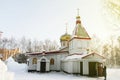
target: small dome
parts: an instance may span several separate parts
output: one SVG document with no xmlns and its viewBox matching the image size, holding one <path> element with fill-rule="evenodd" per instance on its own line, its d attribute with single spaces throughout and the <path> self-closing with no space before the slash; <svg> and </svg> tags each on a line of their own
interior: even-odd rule
<svg viewBox="0 0 120 80">
<path fill-rule="evenodd" d="M 60 41 L 69 41 L 71 39 L 71 35 L 70 35 L 66 33 L 60 37 Z"/>
</svg>

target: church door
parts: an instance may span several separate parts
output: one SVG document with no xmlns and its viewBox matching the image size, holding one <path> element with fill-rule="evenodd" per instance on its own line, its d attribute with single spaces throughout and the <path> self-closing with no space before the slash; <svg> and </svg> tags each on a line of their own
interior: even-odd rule
<svg viewBox="0 0 120 80">
<path fill-rule="evenodd" d="M 83 75 L 83 62 L 80 62 L 80 75 Z"/>
<path fill-rule="evenodd" d="M 89 62 L 89 76 L 97 76 L 96 66 L 96 62 Z"/>
<path fill-rule="evenodd" d="M 43 59 L 41 61 L 40 71 L 43 72 L 47 71 L 46 70 L 46 61 L 47 60 Z"/>
</svg>

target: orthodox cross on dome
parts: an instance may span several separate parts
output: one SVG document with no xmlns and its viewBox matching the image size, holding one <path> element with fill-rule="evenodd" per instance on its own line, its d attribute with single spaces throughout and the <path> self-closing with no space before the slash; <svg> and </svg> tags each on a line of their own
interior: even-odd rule
<svg viewBox="0 0 120 80">
<path fill-rule="evenodd" d="M 79 19 L 80 18 L 79 13 L 79 7 L 77 10 L 77 15 L 76 19 Z"/>
<path fill-rule="evenodd" d="M 79 9 L 78 7 L 77 12 L 76 23 L 76 24 L 81 23 L 79 13 Z"/>
<path fill-rule="evenodd" d="M 67 30 L 68 27 L 68 23 L 66 23 L 66 35 L 67 33 L 68 28 Z"/>
<path fill-rule="evenodd" d="M 77 16 L 79 16 L 79 7 L 77 10 Z"/>
</svg>

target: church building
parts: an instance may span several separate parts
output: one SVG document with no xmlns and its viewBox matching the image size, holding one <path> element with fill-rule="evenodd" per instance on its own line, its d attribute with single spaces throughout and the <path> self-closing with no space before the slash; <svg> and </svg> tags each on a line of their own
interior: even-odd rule
<svg viewBox="0 0 120 80">
<path fill-rule="evenodd" d="M 79 14 L 78 14 L 76 18 L 76 24 L 72 35 L 68 34 L 67 32 L 60 37 L 61 46 L 59 50 L 55 51 L 46 52 L 44 51 L 40 53 L 29 53 L 28 56 L 27 62 L 28 68 L 28 72 L 32 71 L 41 72 L 57 71 L 61 71 L 72 74 L 77 74 L 89 76 L 104 76 L 102 75 L 103 67 L 105 59 L 104 57 L 96 53 L 90 53 L 90 46 L 89 48 L 90 41 L 91 39 L 89 35 L 83 26 L 81 22 Z"/>
</svg>

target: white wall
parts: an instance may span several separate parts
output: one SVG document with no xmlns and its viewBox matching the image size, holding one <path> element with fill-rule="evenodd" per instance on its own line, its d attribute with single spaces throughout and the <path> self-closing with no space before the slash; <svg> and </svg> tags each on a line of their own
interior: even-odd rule
<svg viewBox="0 0 120 80">
<path fill-rule="evenodd" d="M 80 61 L 62 61 L 62 70 L 68 73 L 80 73 Z"/>
<path fill-rule="evenodd" d="M 87 49 L 89 49 L 89 40 L 75 39 L 73 39 L 73 40 L 69 42 L 69 53 L 71 54 L 78 53 L 82 53 L 86 54 L 87 53 Z"/>
<path fill-rule="evenodd" d="M 78 61 L 74 61 L 73 64 L 73 73 L 80 73 L 80 62 Z"/>
<path fill-rule="evenodd" d="M 37 58 L 38 59 L 35 55 L 34 57 L 29 58 L 29 63 L 28 70 L 37 70 L 37 64 L 32 64 L 32 62 L 33 58 Z"/>
<path fill-rule="evenodd" d="M 73 73 L 73 62 L 69 61 L 64 61 L 66 62 L 63 62 L 64 67 L 63 68 L 64 71 L 68 73 Z"/>
<path fill-rule="evenodd" d="M 56 70 L 60 71 L 61 69 L 61 60 L 67 56 L 69 54 L 67 53 L 63 53 L 59 54 L 49 54 L 45 56 L 49 61 L 51 61 L 49 60 L 53 58 L 54 60 L 54 65 L 50 65 L 50 63 L 49 64 L 49 70 Z M 35 70 L 40 71 L 40 60 L 42 56 L 38 55 L 40 56 L 30 56 L 29 59 L 29 63 L 28 70 Z M 32 64 L 32 62 L 33 58 L 37 58 L 37 64 Z M 48 68 L 47 69 L 48 71 Z"/>
<path fill-rule="evenodd" d="M 46 62 L 46 71 L 50 71 L 50 62 Z"/>
<path fill-rule="evenodd" d="M 54 65 L 50 65 L 50 70 L 56 70 L 57 63 L 56 60 L 57 60 L 56 55 L 51 54 L 47 56 L 46 56 L 49 60 L 49 62 L 51 58 L 52 59 L 53 57 L 54 61 Z"/>
<path fill-rule="evenodd" d="M 51 70 L 56 70 L 60 71 L 61 69 L 61 61 L 64 57 L 65 58 L 66 55 L 67 57 L 67 53 L 63 54 L 59 54 L 53 55 L 49 55 L 49 59 L 53 58 L 54 60 L 54 65 L 49 65 L 51 66 L 50 69 Z"/>
<path fill-rule="evenodd" d="M 85 61 L 84 59 L 83 64 L 83 75 L 88 75 L 89 73 L 89 68 L 88 61 Z"/>
<path fill-rule="evenodd" d="M 37 71 L 40 71 L 40 60 L 38 58 L 37 63 Z"/>
</svg>

